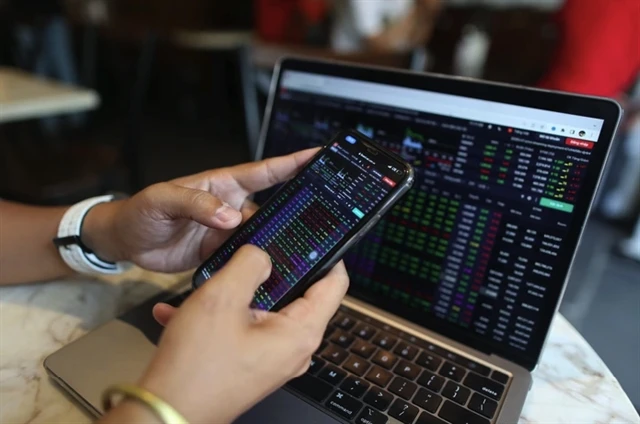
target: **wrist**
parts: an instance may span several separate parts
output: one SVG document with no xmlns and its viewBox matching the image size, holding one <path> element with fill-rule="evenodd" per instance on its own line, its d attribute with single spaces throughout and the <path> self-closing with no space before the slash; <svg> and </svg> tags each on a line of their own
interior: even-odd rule
<svg viewBox="0 0 640 424">
<path fill-rule="evenodd" d="M 119 262 L 127 259 L 122 245 L 119 240 L 117 233 L 116 225 L 118 212 L 122 206 L 124 200 L 101 203 L 93 207 L 87 212 L 82 225 L 80 236 L 83 244 L 102 260 L 110 262 Z"/>
<path fill-rule="evenodd" d="M 102 423 L 122 423 L 127 422 L 134 423 L 156 423 L 161 424 L 161 422 L 155 414 L 146 406 L 134 400 L 127 399 L 123 399 L 120 404 L 107 413 L 100 421 Z"/>
<path fill-rule="evenodd" d="M 182 379 L 167 378 L 167 373 L 163 371 L 162 375 L 155 375 L 158 373 L 147 373 L 139 383 L 139 387 L 147 390 L 157 396 L 173 408 L 185 418 L 189 423 L 212 422 L 219 424 L 231 423 L 238 415 L 230 413 L 235 408 L 230 407 L 229 400 L 225 396 L 226 393 L 222 390 L 218 393 L 209 396 L 204 405 L 201 396 L 188 390 L 180 389 L 182 381 Z M 221 399 L 226 401 L 220 402 Z"/>
</svg>

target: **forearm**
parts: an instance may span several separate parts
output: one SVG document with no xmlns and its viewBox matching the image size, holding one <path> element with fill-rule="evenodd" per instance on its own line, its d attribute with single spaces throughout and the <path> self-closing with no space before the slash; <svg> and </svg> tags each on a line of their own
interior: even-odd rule
<svg viewBox="0 0 640 424">
<path fill-rule="evenodd" d="M 68 207 L 40 207 L 24 205 L 5 201 L 0 201 L 0 284 L 15 284 L 42 281 L 69 276 L 74 272 L 65 264 L 53 242 L 61 220 Z M 121 258 L 114 246 L 111 223 L 119 202 L 110 202 L 95 206 L 86 215 L 82 228 L 81 240 L 103 260 L 117 260 Z"/>
<path fill-rule="evenodd" d="M 67 208 L 63 207 L 33 207 L 5 201 L 0 201 L 0 284 L 8 284 L 23 283 L 46 280 L 66 276 L 72 273 L 70 269 L 62 260 L 52 241 L 56 236 L 59 223 Z"/>
</svg>

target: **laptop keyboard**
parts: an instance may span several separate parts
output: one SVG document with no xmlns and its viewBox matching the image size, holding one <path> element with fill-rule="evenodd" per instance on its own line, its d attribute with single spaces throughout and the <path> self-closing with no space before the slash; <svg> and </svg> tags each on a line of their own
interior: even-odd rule
<svg viewBox="0 0 640 424">
<path fill-rule="evenodd" d="M 342 306 L 327 328 L 321 346 L 313 357 L 308 372 L 288 383 L 286 386 L 348 421 L 363 424 L 401 423 L 406 424 L 489 424 L 494 422 L 509 379 L 507 375 L 452 352 L 440 346 L 407 334 L 395 328 Z"/>
</svg>

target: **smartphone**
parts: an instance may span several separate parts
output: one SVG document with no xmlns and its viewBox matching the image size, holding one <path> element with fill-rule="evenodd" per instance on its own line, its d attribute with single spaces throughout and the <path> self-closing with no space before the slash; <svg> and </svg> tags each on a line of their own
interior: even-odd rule
<svg viewBox="0 0 640 424">
<path fill-rule="evenodd" d="M 297 175 L 286 183 L 209 258 L 196 271 L 192 279 L 195 290 L 222 268 L 238 248 L 245 244 L 253 244 L 266 251 L 272 259 L 273 267 L 271 275 L 257 290 L 251 306 L 258 309 L 277 311 L 301 295 L 310 285 L 324 276 L 341 258 L 412 186 L 415 177 L 411 165 L 398 156 L 378 146 L 371 140 L 356 131 L 347 130 L 339 133 L 311 159 Z"/>
</svg>

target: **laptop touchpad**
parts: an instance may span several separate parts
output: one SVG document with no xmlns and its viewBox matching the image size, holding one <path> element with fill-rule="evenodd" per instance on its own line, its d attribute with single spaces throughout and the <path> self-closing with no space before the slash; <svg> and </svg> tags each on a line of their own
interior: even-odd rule
<svg viewBox="0 0 640 424">
<path fill-rule="evenodd" d="M 234 422 L 237 424 L 298 424 L 302 423 L 309 424 L 331 424 L 339 422 L 318 409 L 283 389 L 281 389 L 268 397 Z"/>
</svg>

